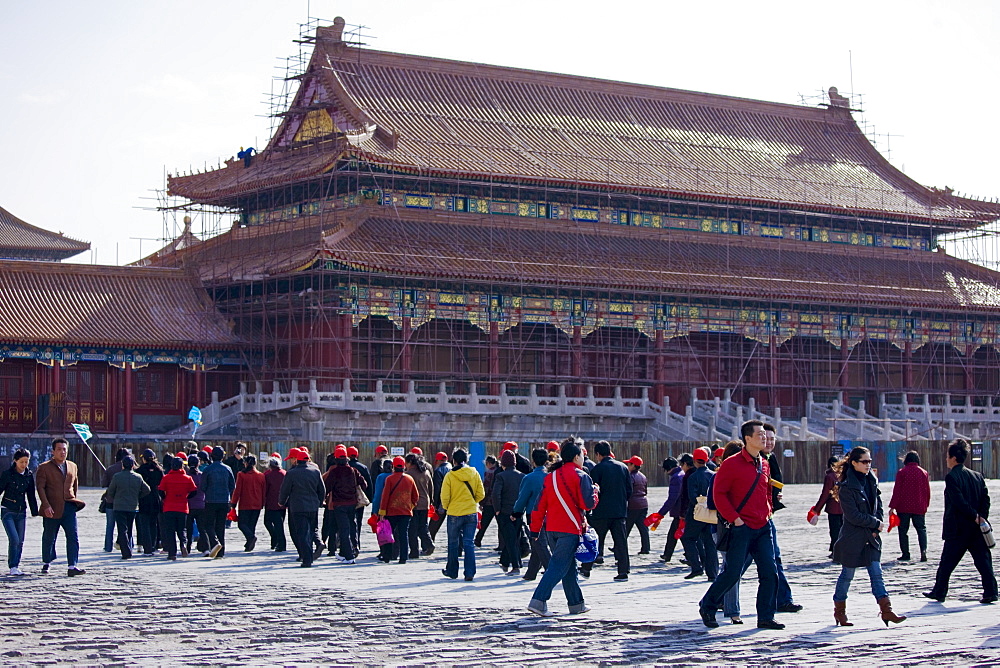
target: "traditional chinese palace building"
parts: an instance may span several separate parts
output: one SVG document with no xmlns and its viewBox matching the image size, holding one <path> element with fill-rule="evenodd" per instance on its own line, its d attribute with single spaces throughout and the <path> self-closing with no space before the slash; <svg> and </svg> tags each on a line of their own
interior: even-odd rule
<svg viewBox="0 0 1000 668">
<path fill-rule="evenodd" d="M 228 395 L 238 387 L 242 343 L 213 305 L 196 276 L 184 269 L 93 266 L 57 262 L 89 249 L 89 244 L 36 228 L 0 208 L 0 433 L 67 432 L 70 423 L 87 423 L 99 436 L 114 432 L 159 433 L 178 426 L 190 405 L 206 403 L 213 390 Z"/>
<path fill-rule="evenodd" d="M 214 170 L 170 177 L 169 193 L 239 216 L 232 229 L 213 238 L 172 246 L 143 261 L 151 273 L 188 271 L 199 278 L 237 337 L 247 342 L 239 407 L 244 428 L 322 438 L 385 434 L 442 433 L 496 435 L 542 430 L 530 415 L 549 415 L 543 428 L 664 437 L 624 417 L 602 426 L 600 406 L 646 405 L 682 412 L 695 400 L 722 396 L 787 416 L 802 416 L 810 398 L 827 397 L 850 406 L 925 393 L 949 393 L 971 403 L 997 394 L 999 274 L 941 251 L 940 236 L 975 229 L 1000 217 L 1000 205 L 920 185 L 889 164 L 861 132 L 844 97 L 831 88 L 828 105 L 809 107 L 373 50 L 349 44 L 341 19 L 314 34 L 312 57 L 276 132 L 264 149 Z M 583 405 L 593 408 L 581 422 L 555 422 Z M 199 340 L 203 348 L 230 340 L 220 332 Z"/>
</svg>

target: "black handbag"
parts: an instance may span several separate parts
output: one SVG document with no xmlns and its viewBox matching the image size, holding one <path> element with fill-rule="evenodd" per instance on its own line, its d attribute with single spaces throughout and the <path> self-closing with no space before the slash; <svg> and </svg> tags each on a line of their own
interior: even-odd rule
<svg viewBox="0 0 1000 668">
<path fill-rule="evenodd" d="M 725 519 L 719 513 L 719 521 L 717 525 L 716 538 L 716 548 L 718 551 L 727 552 L 731 541 L 733 524 Z M 757 469 L 757 475 L 745 497 L 736 509 L 737 515 L 743 509 L 751 497 L 762 473 L 762 467 Z"/>
</svg>

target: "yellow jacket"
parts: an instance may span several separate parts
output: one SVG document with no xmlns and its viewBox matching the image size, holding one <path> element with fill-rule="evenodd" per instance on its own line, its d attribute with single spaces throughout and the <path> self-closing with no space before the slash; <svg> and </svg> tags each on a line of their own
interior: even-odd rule
<svg viewBox="0 0 1000 668">
<path fill-rule="evenodd" d="M 463 516 L 478 513 L 478 504 L 485 498 L 485 490 L 481 479 L 475 468 L 465 465 L 460 468 L 453 469 L 445 475 L 442 485 L 441 494 L 441 504 L 450 516 Z M 469 493 L 470 486 L 473 493 Z"/>
</svg>

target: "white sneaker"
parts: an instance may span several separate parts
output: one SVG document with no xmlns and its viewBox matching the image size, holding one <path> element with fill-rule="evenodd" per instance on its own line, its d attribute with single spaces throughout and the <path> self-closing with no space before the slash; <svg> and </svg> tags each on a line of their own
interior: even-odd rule
<svg viewBox="0 0 1000 668">
<path fill-rule="evenodd" d="M 9 575 L 12 576 L 21 576 L 25 575 L 23 571 L 21 571 L 18 567 L 14 567 L 10 569 Z"/>
<path fill-rule="evenodd" d="M 344 565 L 345 564 L 352 565 L 356 563 L 355 559 L 346 559 L 348 560 L 343 560 Z"/>
</svg>

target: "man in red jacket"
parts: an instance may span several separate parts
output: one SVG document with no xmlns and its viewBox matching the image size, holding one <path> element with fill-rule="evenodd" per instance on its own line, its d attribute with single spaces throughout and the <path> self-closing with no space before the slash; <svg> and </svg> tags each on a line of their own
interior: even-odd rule
<svg viewBox="0 0 1000 668">
<path fill-rule="evenodd" d="M 927 540 L 925 517 L 930 501 L 929 473 L 920 466 L 919 454 L 915 451 L 909 451 L 904 458 L 904 466 L 897 472 L 889 505 L 890 513 L 896 511 L 900 520 L 898 535 L 901 552 L 900 561 L 907 561 L 911 559 L 909 548 L 908 532 L 911 520 L 916 532 L 921 555 L 919 560 L 926 563 Z"/>
<path fill-rule="evenodd" d="M 759 582 L 756 605 L 758 628 L 779 630 L 785 627 L 774 620 L 776 601 L 777 575 L 771 531 L 768 523 L 771 512 L 771 491 L 769 465 L 761 455 L 765 443 L 764 424 L 758 420 L 749 420 L 740 427 L 744 447 L 739 453 L 724 460 L 715 476 L 713 487 L 713 499 L 721 520 L 732 523 L 732 535 L 727 551 L 726 566 L 700 601 L 699 612 L 704 624 L 711 628 L 717 627 L 716 614 L 722 604 L 725 593 L 738 582 L 748 555 L 757 563 Z"/>
</svg>

